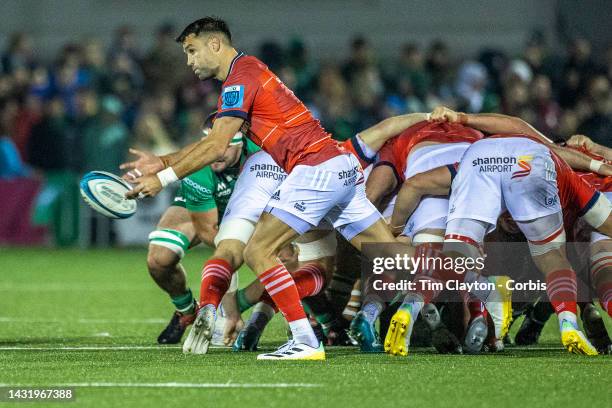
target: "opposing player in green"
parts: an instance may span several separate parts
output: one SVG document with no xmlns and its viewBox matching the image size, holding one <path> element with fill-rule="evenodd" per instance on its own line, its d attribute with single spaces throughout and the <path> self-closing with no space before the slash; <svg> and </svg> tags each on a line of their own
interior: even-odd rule
<svg viewBox="0 0 612 408">
<path fill-rule="evenodd" d="M 249 155 L 260 150 L 257 146 L 243 138 L 242 132 L 237 132 L 222 159 L 194 173 L 182 181 L 172 204 L 161 217 L 156 230 L 149 235 L 149 244 L 147 262 L 149 273 L 158 286 L 168 294 L 176 310 L 167 326 L 160 334 L 157 340 L 160 344 L 179 344 L 186 327 L 194 321 L 197 304 L 187 283 L 186 274 L 181 261 L 188 249 L 202 242 L 210 247 L 214 247 L 214 239 L 217 233 L 219 222 L 232 193 L 242 164 Z M 140 155 L 146 154 L 132 149 L 133 154 Z M 203 131 L 206 137 L 209 127 Z"/>
</svg>

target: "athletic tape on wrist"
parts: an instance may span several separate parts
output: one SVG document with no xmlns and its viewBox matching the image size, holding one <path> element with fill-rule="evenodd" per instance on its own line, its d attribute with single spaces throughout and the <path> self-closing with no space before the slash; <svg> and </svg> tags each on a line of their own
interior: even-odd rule
<svg viewBox="0 0 612 408">
<path fill-rule="evenodd" d="M 598 160 L 593 159 L 590 161 L 589 168 L 593 173 L 594 171 L 596 174 L 604 163 L 602 161 L 598 161 Z"/>
<path fill-rule="evenodd" d="M 163 188 L 170 184 L 174 182 L 179 180 L 178 176 L 176 174 L 172 168 L 173 167 L 169 167 L 161 171 L 156 174 Z"/>
</svg>

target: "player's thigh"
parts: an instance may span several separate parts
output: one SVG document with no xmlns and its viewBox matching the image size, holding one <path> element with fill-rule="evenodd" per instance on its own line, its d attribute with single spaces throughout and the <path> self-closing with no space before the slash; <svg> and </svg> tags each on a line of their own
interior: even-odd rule
<svg viewBox="0 0 612 408">
<path fill-rule="evenodd" d="M 480 168 L 480 166 L 473 166 L 473 158 L 477 159 L 481 155 L 479 151 L 473 152 L 469 148 L 466 153 L 466 157 L 462 160 L 457 173 L 451 185 L 451 193 L 449 197 L 448 207 L 447 222 L 456 219 L 469 219 L 478 220 L 490 224 L 495 225 L 498 217 L 504 209 L 501 187 L 501 181 L 500 174 L 487 168 Z"/>
<path fill-rule="evenodd" d="M 591 257 L 590 270 L 594 285 L 597 286 L 607 282 L 612 282 L 612 239 L 597 233 L 592 234 L 596 237 L 592 237 L 590 252 L 591 252 Z M 593 240 L 593 238 L 598 238 L 600 239 Z"/>
<path fill-rule="evenodd" d="M 259 259 L 266 258 L 275 257 L 279 250 L 292 241 L 298 234 L 288 225 L 280 219 L 269 213 L 263 213 L 255 227 L 255 231 L 245 248 L 244 254 L 245 260 L 250 266 Z"/>
<path fill-rule="evenodd" d="M 181 232 L 190 240 L 191 246 L 193 246 L 198 243 L 196 231 L 191 219 L 189 211 L 185 208 L 180 206 L 171 206 L 164 212 L 157 225 L 157 230 L 166 229 L 173 229 Z"/>
<path fill-rule="evenodd" d="M 532 220 L 518 221 L 515 220 L 517 225 L 528 241 L 529 249 L 535 264 L 545 275 L 555 270 L 572 268 L 571 267 L 566 254 L 566 237 L 563 222 L 563 216 L 562 212 L 558 212 L 547 215 Z"/>
<path fill-rule="evenodd" d="M 512 172 L 506 172 L 502 177 L 502 192 L 507 209 L 515 221 L 533 220 L 555 213 L 561 212 L 561 206 L 556 178 L 557 177 L 554 163 L 548 150 L 539 146 L 528 156 L 518 156 L 519 163 L 530 170 L 519 170 Z"/>
<path fill-rule="evenodd" d="M 249 158 L 245 163 L 236 183 L 232 194 L 223 215 L 223 223 L 225 220 L 240 219 L 256 223 L 264 210 L 273 194 L 287 177 L 287 175 L 272 159 L 267 153 L 260 151 Z"/>
<path fill-rule="evenodd" d="M 272 196 L 266 210 L 289 225 L 300 235 L 319 225 L 321 220 L 337 208 L 350 201 L 354 195 L 356 185 L 361 184 L 365 201 L 365 191 L 362 184 L 364 180 L 361 168 L 356 158 L 352 155 L 339 155 L 315 166 L 301 165 L 296 166 Z M 333 222 L 334 227 L 339 226 Z"/>
<path fill-rule="evenodd" d="M 446 227 L 446 223 L 449 205 L 449 201 L 447 198 L 437 197 L 427 197 L 422 199 L 417 208 L 409 218 L 406 223 L 401 235 L 407 236 L 414 240 L 416 236 L 426 230 L 430 230 L 434 229 L 444 231 Z M 442 231 L 442 237 L 445 235 Z"/>
</svg>

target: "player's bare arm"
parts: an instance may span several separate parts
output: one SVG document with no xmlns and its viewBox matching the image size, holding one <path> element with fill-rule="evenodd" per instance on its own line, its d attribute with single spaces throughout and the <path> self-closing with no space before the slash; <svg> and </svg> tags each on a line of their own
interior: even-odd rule
<svg viewBox="0 0 612 408">
<path fill-rule="evenodd" d="M 412 113 L 388 118 L 363 131 L 359 132 L 359 136 L 372 150 L 377 151 L 380 149 L 387 140 L 399 134 L 405 130 L 419 122 L 428 120 L 430 115 L 429 113 Z"/>
<path fill-rule="evenodd" d="M 519 118 L 500 114 L 469 114 L 457 112 L 445 107 L 437 107 L 432 113 L 431 120 L 441 120 L 453 123 L 457 122 L 484 132 L 494 134 L 523 134 L 537 138 L 541 142 L 546 145 L 568 163 L 573 169 L 587 171 L 592 171 L 605 176 L 612 175 L 612 166 L 599 162 L 595 161 L 587 155 L 575 150 L 556 145 L 548 138 L 528 123 Z"/>
<path fill-rule="evenodd" d="M 392 232 L 396 235 L 400 234 L 403 230 L 407 220 L 415 210 L 423 196 L 428 195 L 448 195 L 452 181 L 450 169 L 446 166 L 442 166 L 423 173 L 418 173 L 404 182 L 397 197 L 391 220 L 391 224 Z"/>
<path fill-rule="evenodd" d="M 172 167 L 177 177 L 181 179 L 206 166 L 218 160 L 222 157 L 232 138 L 242 127 L 244 119 L 236 117 L 231 117 L 227 116 L 215 120 L 213 127 L 208 137 L 196 143 L 196 146 L 191 150 L 186 152 L 180 157 L 175 158 L 168 163 L 168 167 Z"/>
<path fill-rule="evenodd" d="M 217 208 L 214 208 L 208 211 L 198 212 L 190 212 L 190 216 L 196 231 L 198 238 L 204 243 L 210 247 L 214 247 L 214 238 L 218 230 L 219 217 Z"/>
<path fill-rule="evenodd" d="M 136 184 L 133 190 L 127 193 L 126 197 L 131 199 L 139 197 L 139 195 L 150 196 L 154 196 L 159 193 L 163 187 L 172 182 L 181 179 L 206 166 L 218 160 L 222 157 L 232 138 L 242 127 L 244 120 L 236 117 L 223 117 L 216 120 L 208 137 L 196 143 L 195 147 L 190 150 L 185 148 L 180 150 L 168 164 L 171 165 L 154 175 L 142 176 L 133 180 Z"/>
<path fill-rule="evenodd" d="M 568 146 L 577 147 L 581 147 L 585 149 L 590 152 L 600 156 L 607 160 L 612 160 L 612 149 L 601 145 L 594 142 L 586 135 L 577 134 L 570 137 L 566 142 Z"/>
<path fill-rule="evenodd" d="M 366 183 L 366 194 L 368 199 L 377 207 L 379 207 L 381 200 L 393 191 L 397 185 L 397 180 L 392 167 L 385 165 L 379 165 L 373 169 Z"/>
</svg>

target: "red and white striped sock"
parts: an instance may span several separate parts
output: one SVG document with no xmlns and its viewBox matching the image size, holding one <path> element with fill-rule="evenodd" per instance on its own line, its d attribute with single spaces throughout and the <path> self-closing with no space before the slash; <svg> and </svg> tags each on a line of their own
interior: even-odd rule
<svg viewBox="0 0 612 408">
<path fill-rule="evenodd" d="M 299 292 L 292 277 L 287 270 L 284 265 L 280 264 L 271 268 L 259 275 L 259 279 L 278 308 L 289 323 L 293 335 L 293 339 L 299 343 L 305 343 L 312 347 L 318 347 L 319 343 L 307 318 L 300 300 Z"/>
<path fill-rule="evenodd" d="M 468 293 L 466 303 L 470 316 L 470 321 L 480 316 L 486 317 L 486 310 L 483 302 L 479 299 L 471 297 Z M 465 292 L 466 294 L 469 292 Z"/>
<path fill-rule="evenodd" d="M 318 294 L 322 289 L 324 285 L 324 275 L 323 268 L 315 264 L 308 264 L 291 273 L 299 294 L 300 299 L 301 299 Z M 259 300 L 273 306 L 277 310 L 276 306 L 267 291 L 264 291 L 259 299 Z"/>
<path fill-rule="evenodd" d="M 301 299 L 318 294 L 323 289 L 325 282 L 325 272 L 324 268 L 317 264 L 312 263 L 303 266 L 294 272 L 292 274 L 293 278 Z"/>
<path fill-rule="evenodd" d="M 593 283 L 594 282 L 598 281 L 597 277 L 599 273 L 608 268 L 612 268 L 612 252 L 598 252 L 600 253 L 593 254 L 591 260 L 590 269 Z"/>
<path fill-rule="evenodd" d="M 600 303 L 603 309 L 606 310 L 609 316 L 612 317 L 612 282 L 606 282 L 596 287 L 597 292 Z"/>
<path fill-rule="evenodd" d="M 551 273 L 546 276 L 547 288 L 547 293 L 552 306 L 559 318 L 560 326 L 564 319 L 570 321 L 576 326 L 577 322 L 576 313 L 577 315 L 577 288 L 576 275 L 574 271 L 570 269 L 563 269 Z"/>
<path fill-rule="evenodd" d="M 230 264 L 226 261 L 222 259 L 210 259 L 205 264 L 202 272 L 200 294 L 200 306 L 213 305 L 215 309 L 217 308 L 229 287 L 233 271 Z"/>
<path fill-rule="evenodd" d="M 299 293 L 292 277 L 287 270 L 282 264 L 269 269 L 259 276 L 259 279 L 278 308 L 287 320 L 289 322 L 300 319 L 305 319 L 306 316 L 301 303 Z"/>
</svg>

